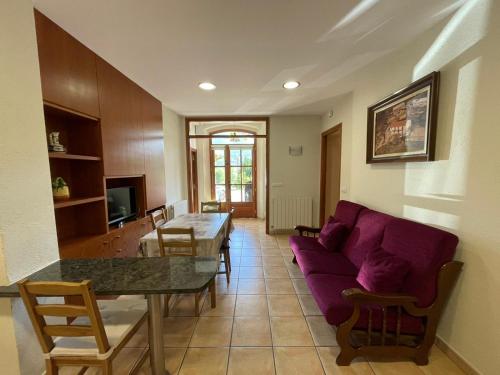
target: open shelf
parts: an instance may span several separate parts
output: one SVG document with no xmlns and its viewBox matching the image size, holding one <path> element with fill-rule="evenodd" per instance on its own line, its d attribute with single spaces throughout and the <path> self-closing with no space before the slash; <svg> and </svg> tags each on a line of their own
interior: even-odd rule
<svg viewBox="0 0 500 375">
<path fill-rule="evenodd" d="M 55 201 L 54 204 L 55 209 L 63 208 L 68 207 L 79 205 L 92 203 L 100 201 L 102 201 L 106 198 L 103 196 L 96 196 L 98 197 L 78 198 L 72 198 L 62 201 Z"/>
<path fill-rule="evenodd" d="M 49 152 L 49 158 L 54 159 L 65 159 L 72 160 L 93 161 L 101 161 L 102 159 L 103 158 L 97 156 L 81 155 L 71 154 L 59 152 Z"/>
</svg>

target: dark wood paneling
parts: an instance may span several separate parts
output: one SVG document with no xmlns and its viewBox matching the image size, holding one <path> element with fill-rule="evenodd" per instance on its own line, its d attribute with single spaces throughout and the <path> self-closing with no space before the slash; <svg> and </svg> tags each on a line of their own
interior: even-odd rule
<svg viewBox="0 0 500 375">
<path fill-rule="evenodd" d="M 43 97 L 46 101 L 99 118 L 99 108 L 96 69 L 96 58 L 95 54 L 42 14 L 35 10 L 35 18 L 41 78 Z"/>
<path fill-rule="evenodd" d="M 102 59 L 97 58 L 97 70 L 98 74 L 103 148 L 104 172 L 106 176 L 139 175 L 145 173 L 144 162 L 144 146 L 141 113 L 141 104 L 138 98 L 138 89 L 136 85 L 116 69 Z"/>
<path fill-rule="evenodd" d="M 161 102 L 156 99 L 142 89 L 139 89 L 139 94 L 141 98 L 142 108 L 142 122 L 144 138 L 144 150 L 146 182 L 147 209 L 151 210 L 165 204 L 166 200 L 164 153 L 163 124 L 162 119 L 162 107 Z"/>
</svg>

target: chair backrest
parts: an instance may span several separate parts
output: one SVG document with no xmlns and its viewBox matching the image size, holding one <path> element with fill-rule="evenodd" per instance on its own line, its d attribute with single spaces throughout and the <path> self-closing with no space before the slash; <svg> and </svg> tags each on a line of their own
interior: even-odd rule
<svg viewBox="0 0 500 375">
<path fill-rule="evenodd" d="M 197 256 L 197 245 L 194 234 L 194 230 L 192 227 L 188 228 L 178 228 L 170 227 L 168 228 L 158 228 L 157 230 L 160 252 L 160 256 Z M 174 249 L 176 248 L 186 249 L 191 248 L 191 252 L 166 252 L 170 249 Z"/>
<path fill-rule="evenodd" d="M 40 344 L 44 353 L 50 353 L 55 345 L 52 337 L 94 337 L 99 353 L 106 353 L 110 347 L 97 304 L 94 292 L 91 288 L 91 281 L 87 280 L 80 283 L 66 282 L 48 282 L 23 280 L 18 283 L 19 291 Z M 39 303 L 38 297 L 67 297 L 74 296 L 83 298 L 83 305 L 78 305 L 67 303 Z M 46 316 L 70 318 L 85 316 L 89 318 L 90 325 L 73 325 L 68 322 L 69 318 L 63 320 L 67 323 L 62 323 L 63 319 L 57 324 L 47 324 Z"/>
<path fill-rule="evenodd" d="M 175 217 L 174 206 L 172 205 L 170 205 L 165 208 L 163 208 L 163 211 L 167 222 L 171 220 Z"/>
<path fill-rule="evenodd" d="M 154 230 L 155 229 L 156 229 L 167 222 L 167 217 L 164 209 L 160 209 L 151 213 L 150 215 Z"/>
<path fill-rule="evenodd" d="M 210 201 L 206 202 L 201 202 L 201 212 L 204 213 L 217 213 L 221 212 L 221 202 L 217 201 Z"/>
<path fill-rule="evenodd" d="M 228 212 L 228 222 L 226 227 L 225 238 L 227 240 L 229 240 L 230 234 L 232 227 L 232 219 L 235 209 L 233 206 Z"/>
</svg>

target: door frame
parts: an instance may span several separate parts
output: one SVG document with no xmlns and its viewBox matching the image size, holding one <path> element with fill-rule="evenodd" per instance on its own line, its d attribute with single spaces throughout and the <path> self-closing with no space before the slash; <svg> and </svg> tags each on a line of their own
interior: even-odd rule
<svg viewBox="0 0 500 375">
<path fill-rule="evenodd" d="M 236 122 L 241 121 L 257 121 L 264 122 L 266 127 L 266 135 L 255 135 L 254 138 L 262 138 L 266 139 L 266 172 L 265 170 L 266 182 L 265 186 L 266 192 L 266 216 L 265 220 L 266 234 L 269 234 L 269 195 L 270 183 L 269 178 L 270 144 L 270 119 L 266 116 L 263 117 L 259 116 L 216 116 L 212 117 L 185 117 L 185 134 L 186 156 L 188 190 L 188 204 L 189 212 L 193 212 L 193 204 L 190 191 L 192 191 L 191 180 L 190 155 L 190 139 L 205 138 L 213 138 L 209 135 L 189 135 L 189 126 L 190 122 L 230 121 Z M 226 136 L 218 136 L 222 138 Z"/>
<path fill-rule="evenodd" d="M 190 169 L 194 164 L 195 166 L 194 170 L 195 174 L 191 173 L 191 177 L 190 181 L 191 189 L 189 190 L 191 199 L 193 206 L 193 212 L 198 212 L 199 200 L 198 178 L 197 153 L 197 149 L 190 147 Z M 195 182 L 196 188 L 195 192 L 193 189 L 193 182 Z"/>
<path fill-rule="evenodd" d="M 320 208 L 319 212 L 320 216 L 319 221 L 321 227 L 324 225 L 326 193 L 326 178 L 327 156 L 327 137 L 333 134 L 337 133 L 340 137 L 342 146 L 342 123 L 338 123 L 331 128 L 321 133 L 321 155 L 320 178 Z M 341 173 L 341 170 L 338 171 Z"/>
</svg>

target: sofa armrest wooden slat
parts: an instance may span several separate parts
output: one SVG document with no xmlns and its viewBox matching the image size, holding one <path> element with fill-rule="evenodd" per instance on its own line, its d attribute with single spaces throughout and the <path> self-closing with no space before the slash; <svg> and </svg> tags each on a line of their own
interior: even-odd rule
<svg viewBox="0 0 500 375">
<path fill-rule="evenodd" d="M 347 289 L 342 292 L 343 298 L 359 304 L 376 304 L 384 306 L 391 306 L 408 304 L 417 302 L 417 298 L 413 296 L 395 293 L 393 294 L 384 294 L 367 292 L 362 290 L 358 288 L 350 288 L 352 289 Z"/>
</svg>

